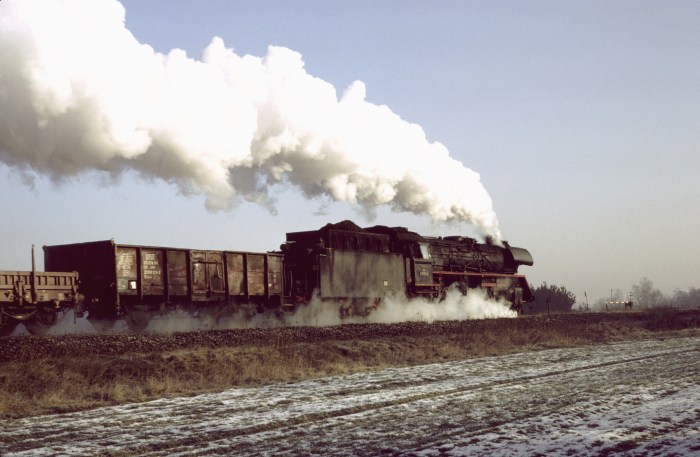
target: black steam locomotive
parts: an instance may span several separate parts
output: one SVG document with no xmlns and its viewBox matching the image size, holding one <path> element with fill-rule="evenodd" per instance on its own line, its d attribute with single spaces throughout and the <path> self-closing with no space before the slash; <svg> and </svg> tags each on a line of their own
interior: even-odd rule
<svg viewBox="0 0 700 457">
<path fill-rule="evenodd" d="M 242 311 L 250 315 L 267 309 L 290 310 L 316 299 L 336 304 L 341 316 L 367 314 L 387 296 L 441 300 L 449 288 L 457 288 L 465 295 L 472 289 L 481 289 L 491 297 L 509 302 L 514 310 L 521 311 L 523 304 L 533 299 L 527 280 L 517 273 L 519 265 L 533 265 L 532 257 L 527 250 L 510 246 L 478 243 L 475 239 L 466 237 L 425 237 L 401 227 L 378 226 L 361 228 L 348 220 L 335 224 L 328 224 L 319 230 L 288 233 L 280 251 L 257 253 L 241 251 L 214 251 L 116 244 L 113 240 L 44 247 L 45 273 L 0 272 L 0 333 L 8 333 L 22 320 L 30 331 L 39 332 L 55 321 L 60 310 L 72 308 L 78 316 L 87 315 L 92 324 L 107 327 L 123 316 L 131 329 L 142 330 L 153 315 L 179 309 L 195 313 L 208 312 L 217 315 Z M 46 285 L 34 284 L 41 279 Z"/>
<path fill-rule="evenodd" d="M 465 294 L 471 289 L 479 288 L 485 290 L 489 296 L 510 302 L 513 309 L 521 311 L 523 303 L 532 301 L 533 297 L 525 276 L 515 274 L 520 265 L 533 265 L 532 257 L 527 250 L 511 247 L 506 243 L 502 246 L 478 243 L 472 238 L 458 236 L 441 238 L 425 237 L 401 227 L 376 226 L 363 229 L 348 220 L 337 224 L 329 224 L 319 230 L 287 234 L 287 242 L 280 247 L 284 255 L 286 303 L 296 304 L 309 302 L 315 295 L 320 299 L 338 301 L 342 311 L 349 314 L 364 313 L 363 307 L 373 307 L 372 300 L 378 300 L 387 295 L 404 295 L 408 297 L 442 298 L 449 287 L 458 287 Z"/>
</svg>

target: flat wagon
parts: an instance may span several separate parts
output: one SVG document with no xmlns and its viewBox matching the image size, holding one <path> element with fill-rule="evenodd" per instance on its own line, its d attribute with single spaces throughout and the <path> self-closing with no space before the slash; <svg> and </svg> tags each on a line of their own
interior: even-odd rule
<svg viewBox="0 0 700 457">
<path fill-rule="evenodd" d="M 55 323 L 60 311 L 79 306 L 82 300 L 82 295 L 77 291 L 79 275 L 76 271 L 36 272 L 34 265 L 34 252 L 32 248 L 32 271 L 0 271 L 0 337 L 11 334 L 19 323 L 23 323 L 31 333 L 42 333 Z"/>
</svg>

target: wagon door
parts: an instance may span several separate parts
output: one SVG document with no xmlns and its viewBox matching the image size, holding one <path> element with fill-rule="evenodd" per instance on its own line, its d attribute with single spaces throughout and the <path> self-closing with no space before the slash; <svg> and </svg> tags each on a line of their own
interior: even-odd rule
<svg viewBox="0 0 700 457">
<path fill-rule="evenodd" d="M 195 300 L 205 300 L 210 297 L 214 297 L 223 295 L 225 291 L 225 279 L 223 257 L 223 252 L 203 251 L 192 251 L 191 255 L 192 277 L 192 293 Z"/>
<path fill-rule="evenodd" d="M 167 250 L 168 294 L 171 296 L 188 296 L 187 265 L 187 260 L 186 251 Z"/>
<path fill-rule="evenodd" d="M 240 252 L 227 252 L 228 281 L 229 285 L 230 295 L 248 299 L 252 297 L 265 296 L 267 291 L 265 277 L 266 255 Z"/>
</svg>

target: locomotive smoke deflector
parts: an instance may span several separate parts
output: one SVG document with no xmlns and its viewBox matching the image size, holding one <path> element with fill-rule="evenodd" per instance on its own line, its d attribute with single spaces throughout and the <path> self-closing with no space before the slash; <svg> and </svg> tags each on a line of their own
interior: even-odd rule
<svg viewBox="0 0 700 457">
<path fill-rule="evenodd" d="M 511 254 L 513 258 L 514 263 L 517 265 L 521 265 L 532 266 L 534 262 L 532 257 L 528 250 L 522 248 L 514 247 L 507 246 L 507 247 Z"/>
</svg>

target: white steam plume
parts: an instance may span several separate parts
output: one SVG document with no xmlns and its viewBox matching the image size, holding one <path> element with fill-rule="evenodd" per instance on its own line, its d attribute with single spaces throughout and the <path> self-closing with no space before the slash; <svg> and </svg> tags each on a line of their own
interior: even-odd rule
<svg viewBox="0 0 700 457">
<path fill-rule="evenodd" d="M 419 298 L 408 299 L 402 296 L 384 298 L 378 307 L 365 316 L 357 316 L 341 317 L 338 303 L 325 302 L 317 298 L 312 299 L 308 304 L 301 305 L 291 314 L 269 311 L 249 317 L 244 313 L 221 316 L 217 319 L 212 316 L 201 316 L 195 319 L 184 314 L 177 315 L 171 314 L 152 319 L 146 331 L 164 332 L 202 330 L 211 328 L 224 329 L 247 328 L 267 328 L 301 326 L 317 326 L 321 327 L 355 323 L 371 323 L 390 324 L 404 322 L 428 322 L 471 319 L 517 317 L 517 312 L 510 309 L 510 304 L 490 298 L 479 289 L 470 289 L 468 294 L 464 295 L 456 288 L 449 288 L 443 301 L 436 302 Z"/>
<path fill-rule="evenodd" d="M 239 56 L 215 36 L 198 61 L 177 48 L 164 55 L 141 43 L 124 27 L 125 8 L 114 0 L 5 0 L 0 3 L 0 161 L 22 170 L 30 180 L 34 173 L 46 174 L 56 181 L 93 169 L 116 176 L 126 169 L 177 184 L 183 193 L 205 193 L 209 210 L 229 209 L 242 199 L 255 202 L 275 211 L 271 189 L 276 183 L 296 186 L 308 197 L 325 196 L 370 210 L 379 205 L 389 205 L 395 210 L 429 215 L 436 221 L 469 221 L 484 233 L 500 240 L 497 218 L 478 174 L 453 158 L 442 144 L 428 141 L 421 126 L 404 121 L 387 107 L 368 103 L 363 82 L 353 82 L 339 98 L 333 85 L 307 74 L 299 53 L 282 47 L 270 47 L 265 57 Z"/>
<path fill-rule="evenodd" d="M 456 287 L 448 289 L 444 300 L 437 302 L 419 298 L 408 299 L 402 296 L 392 297 L 385 297 L 377 308 L 372 310 L 367 316 L 352 316 L 344 318 L 340 317 L 338 303 L 329 303 L 316 299 L 306 305 L 302 305 L 291 315 L 282 317 L 285 325 L 302 326 L 306 325 L 319 326 L 330 326 L 351 323 L 377 323 L 388 324 L 404 322 L 429 322 L 454 320 L 517 317 L 517 312 L 510 309 L 510 304 L 490 298 L 479 289 L 470 289 L 467 295 L 463 295 Z"/>
<path fill-rule="evenodd" d="M 463 295 L 455 286 L 446 291 L 445 299 L 438 302 L 419 298 L 409 299 L 403 296 L 387 297 L 366 316 L 341 317 L 338 302 L 325 302 L 316 297 L 307 304 L 301 305 L 292 313 L 281 313 L 276 310 L 271 310 L 251 316 L 242 309 L 234 313 L 217 316 L 215 312 L 194 315 L 180 310 L 152 317 L 145 332 L 167 333 L 221 329 L 264 328 L 303 326 L 316 326 L 323 327 L 340 325 L 369 323 L 390 324 L 404 322 L 428 322 L 473 319 L 517 317 L 517 312 L 512 310 L 509 303 L 490 298 L 480 289 L 470 289 L 467 295 Z M 56 335 L 83 333 L 120 332 L 129 331 L 125 321 L 117 321 L 111 330 L 98 330 L 92 327 L 87 318 L 75 318 L 72 311 L 68 311 L 65 315 L 60 313 L 58 322 L 49 330 L 49 334 Z M 28 334 L 24 326 L 18 326 L 13 335 Z"/>
</svg>

